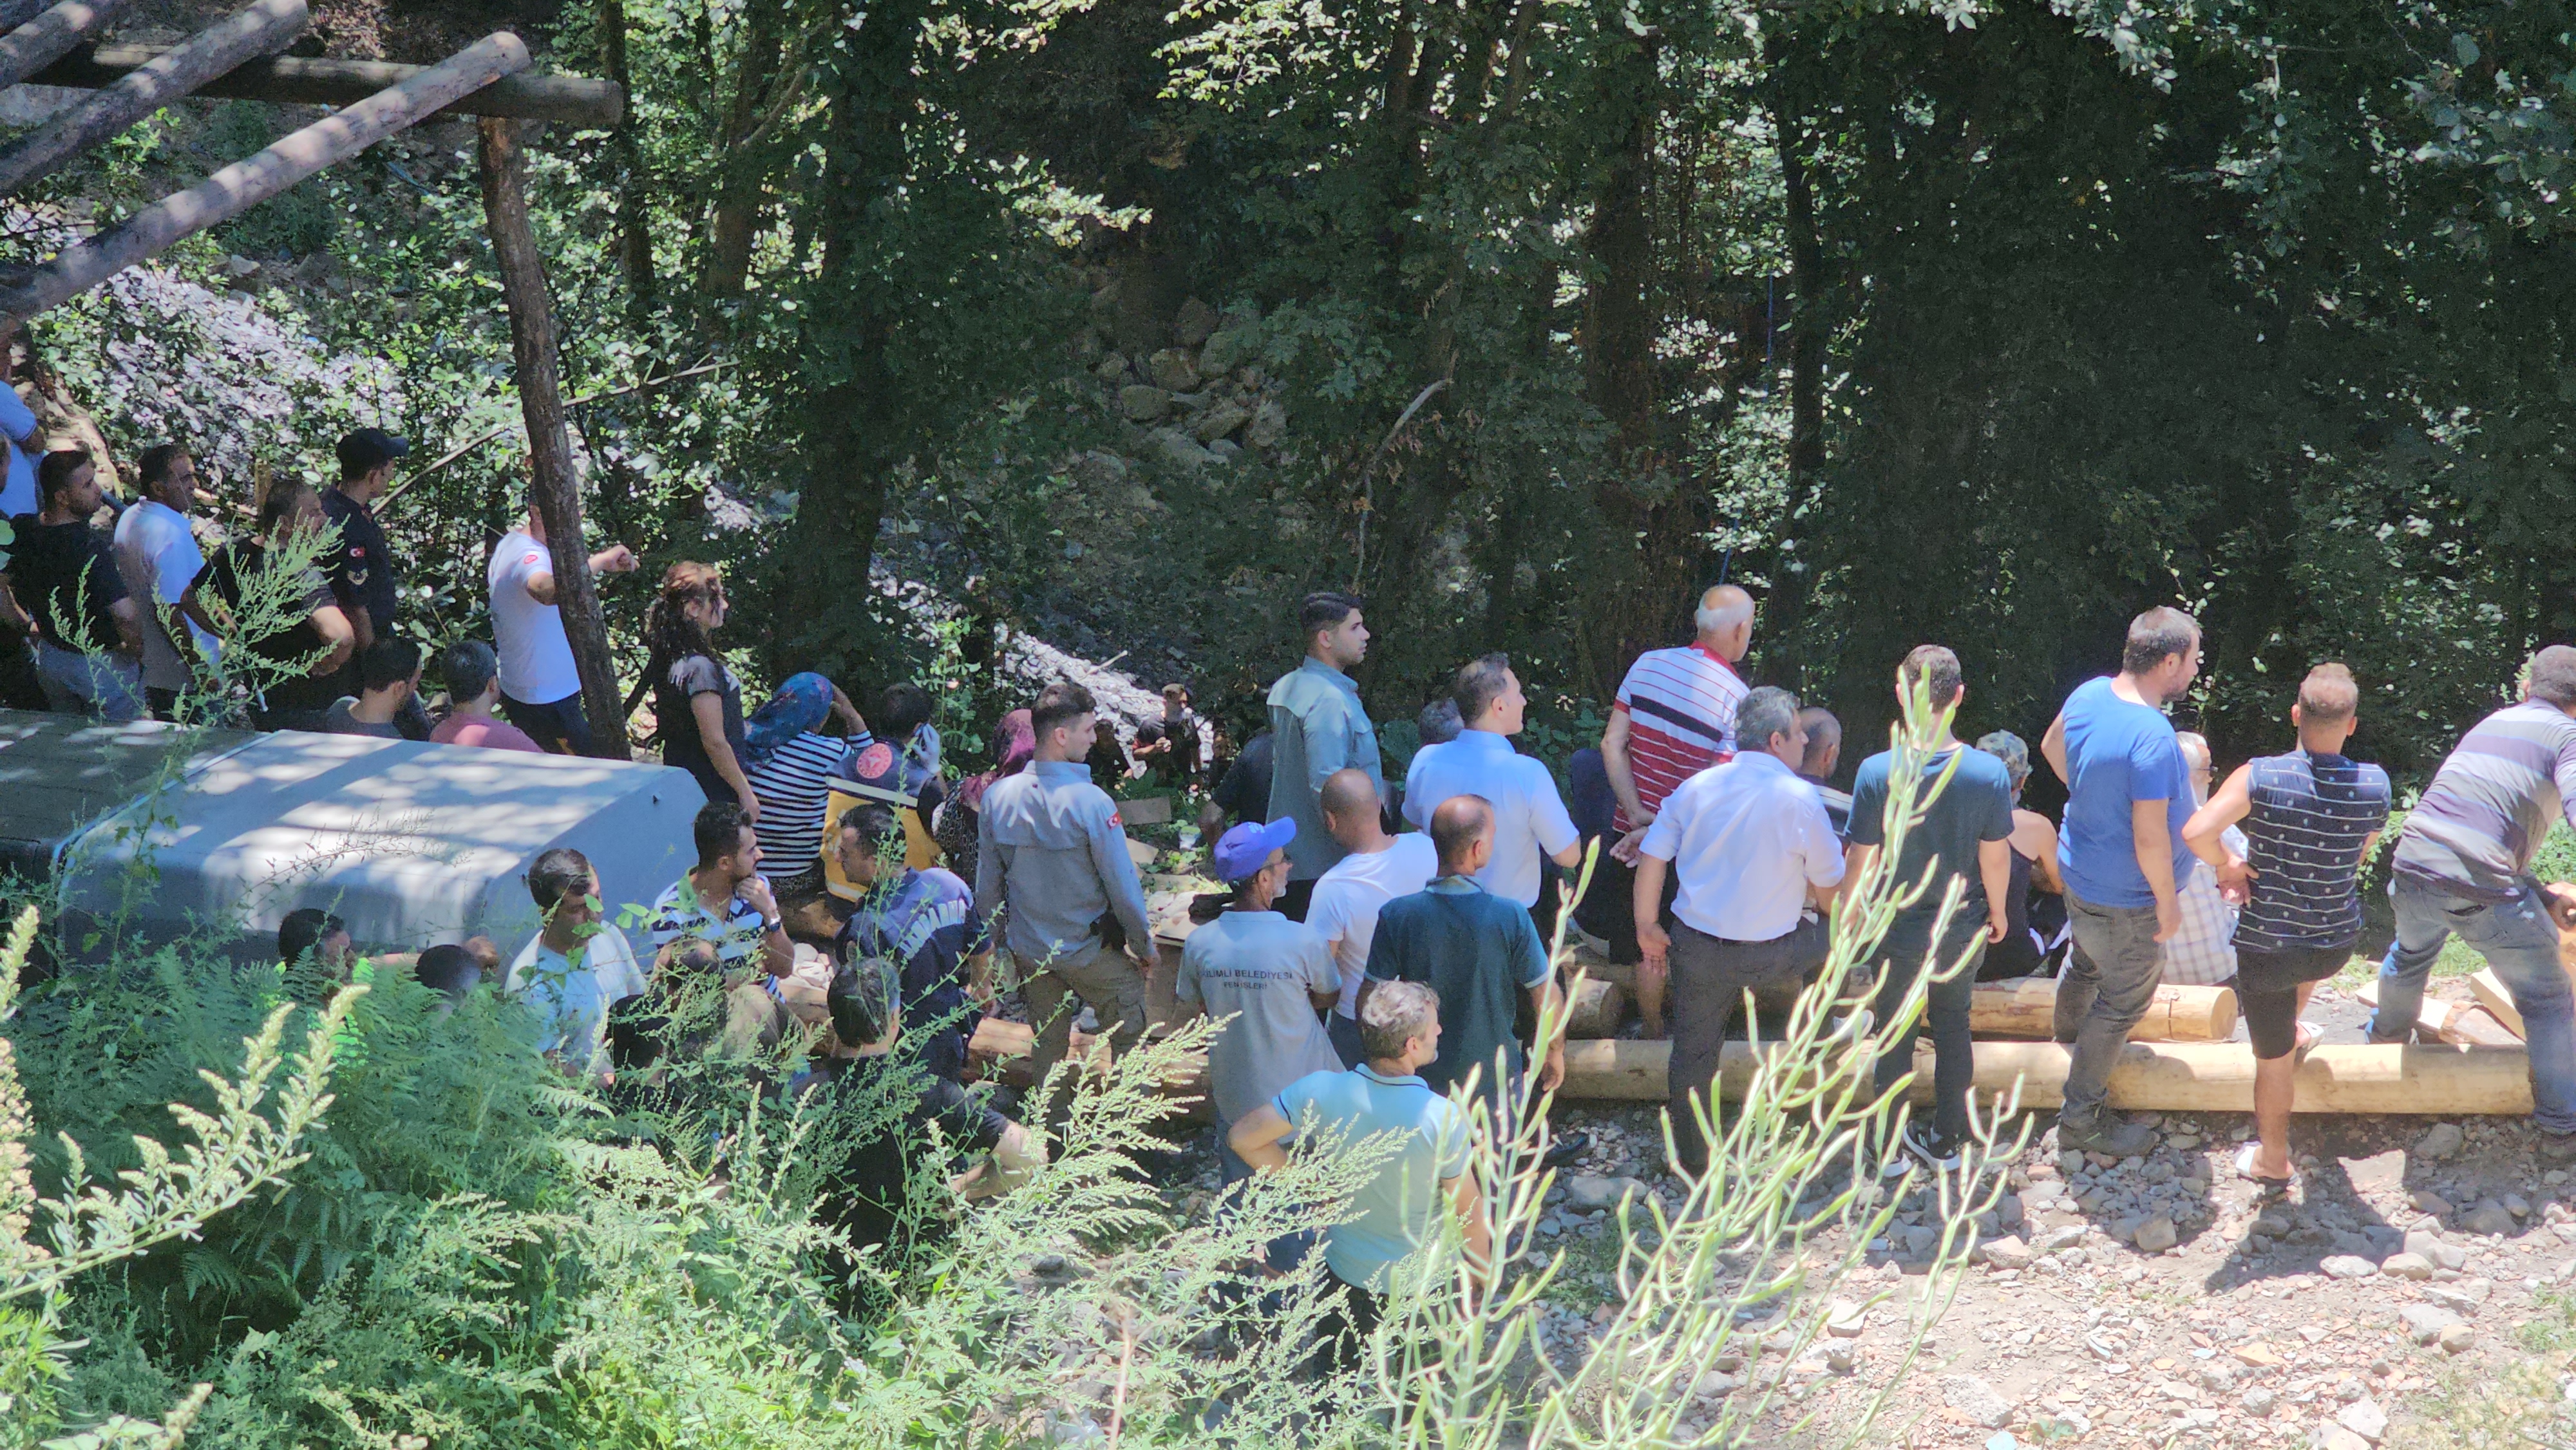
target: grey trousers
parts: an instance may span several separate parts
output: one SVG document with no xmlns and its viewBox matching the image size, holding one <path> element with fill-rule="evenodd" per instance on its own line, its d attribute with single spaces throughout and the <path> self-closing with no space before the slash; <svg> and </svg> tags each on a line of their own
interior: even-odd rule
<svg viewBox="0 0 2576 1450">
<path fill-rule="evenodd" d="M 2107 1093 L 2107 1078 L 2125 1045 L 2130 1030 L 2143 1018 L 2162 980 L 2162 949 L 2154 939 L 2157 928 L 2155 907 L 2109 907 L 2086 902 L 2070 891 L 2066 894 L 2074 945 L 2058 985 L 2054 1018 L 2056 1038 L 2072 1047 L 2060 1118 L 2082 1123 L 2097 1114 Z"/>
</svg>

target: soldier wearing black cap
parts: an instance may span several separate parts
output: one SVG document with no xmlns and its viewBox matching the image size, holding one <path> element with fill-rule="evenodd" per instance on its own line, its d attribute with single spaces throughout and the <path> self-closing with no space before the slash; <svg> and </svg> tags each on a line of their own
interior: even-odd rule
<svg viewBox="0 0 2576 1450">
<path fill-rule="evenodd" d="M 323 512 L 340 527 L 341 541 L 326 570 L 332 593 L 357 635 L 349 665 L 343 669 L 345 694 L 360 693 L 354 674 L 356 663 L 377 640 L 392 638 L 399 578 L 387 541 L 371 505 L 389 489 L 396 461 L 411 451 L 407 440 L 377 428 L 362 428 L 343 436 L 335 448 L 341 475 L 336 485 L 322 494 Z M 406 738 L 425 739 L 431 726 L 417 697 L 406 701 L 401 722 Z"/>
<path fill-rule="evenodd" d="M 360 654 L 376 640 L 390 635 L 396 610 L 398 577 L 382 530 L 371 508 L 390 486 L 396 461 L 409 453 L 408 441 L 376 428 L 363 428 L 342 437 L 336 449 L 340 472 L 339 482 L 321 496 L 326 516 L 341 527 L 341 545 L 328 570 L 332 590 L 357 633 L 357 649 Z"/>
</svg>

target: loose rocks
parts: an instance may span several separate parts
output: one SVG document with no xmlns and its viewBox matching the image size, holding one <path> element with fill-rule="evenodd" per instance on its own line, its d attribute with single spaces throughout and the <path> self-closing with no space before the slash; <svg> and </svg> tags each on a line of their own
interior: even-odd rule
<svg viewBox="0 0 2576 1450">
<path fill-rule="evenodd" d="M 2423 1345 L 2435 1342 L 2444 1330 L 2461 1325 L 2460 1316 L 2449 1309 L 2429 1304 L 2415 1304 L 2401 1307 L 2399 1314 L 2409 1336 L 2416 1344 Z"/>
<path fill-rule="evenodd" d="M 1983 1379 L 1975 1376 L 1951 1376 L 1941 1382 L 1945 1406 L 1966 1415 L 1975 1423 L 1988 1429 L 2000 1429 L 2008 1425 L 2012 1417 L 2012 1405 Z"/>
</svg>

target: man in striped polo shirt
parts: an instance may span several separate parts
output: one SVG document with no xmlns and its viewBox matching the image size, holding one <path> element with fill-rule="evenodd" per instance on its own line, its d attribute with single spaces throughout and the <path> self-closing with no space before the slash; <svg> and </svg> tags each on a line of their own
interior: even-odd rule
<svg viewBox="0 0 2576 1450">
<path fill-rule="evenodd" d="M 1618 805 L 1613 817 L 1614 842 L 1598 863 L 1590 900 L 1625 903 L 1643 839 L 1670 793 L 1696 772 L 1732 759 L 1736 751 L 1736 711 L 1750 688 L 1735 669 L 1749 649 L 1755 614 L 1753 598 L 1740 587 L 1722 584 L 1704 591 L 1694 615 L 1696 638 L 1689 646 L 1648 651 L 1635 660 L 1621 684 L 1600 745 L 1603 767 Z M 1640 955 L 1624 910 L 1601 916 L 1614 962 L 1635 962 Z M 1661 1036 L 1660 989 L 1639 1004 L 1652 1036 Z M 1670 877 L 1664 907 L 1670 915 Z"/>
<path fill-rule="evenodd" d="M 2220 892 L 2240 905 L 2233 936 L 2236 987 L 2257 1061 L 2253 1100 L 2259 1138 L 2237 1154 L 2238 1173 L 2259 1183 L 2286 1187 L 2293 1176 L 2287 1143 L 2298 1051 L 2313 1039 L 2298 1018 L 2317 982 L 2334 975 L 2348 960 L 2363 921 L 2356 879 L 2391 809 L 2391 785 L 2380 766 L 2350 761 L 2341 752 L 2357 721 L 2358 687 L 2346 666 L 2330 663 L 2316 666 L 2302 684 L 2290 714 L 2300 746 L 2289 754 L 2255 759 L 2238 768 L 2187 822 L 2183 837 L 2196 855 L 2215 870 Z M 2230 827 L 2242 822 L 2242 849 L 2230 845 Z"/>
<path fill-rule="evenodd" d="M 2554 818 L 2576 818 L 2576 649 L 2556 644 L 2539 651 L 2528 667 L 2522 702 L 2490 715 L 2461 739 L 2405 822 L 2395 849 L 2391 890 L 2397 936 L 2381 969 L 2379 1006 L 2370 1026 L 2373 1042 L 2402 1042 L 2413 1027 L 2431 965 L 2452 933 L 2480 952 L 2510 992 L 2524 1021 L 2541 1156 L 2555 1162 L 2576 1161 L 2576 995 L 2559 963 L 2559 929 L 2576 927 L 2576 898 L 2545 890 L 2528 872 Z"/>
</svg>

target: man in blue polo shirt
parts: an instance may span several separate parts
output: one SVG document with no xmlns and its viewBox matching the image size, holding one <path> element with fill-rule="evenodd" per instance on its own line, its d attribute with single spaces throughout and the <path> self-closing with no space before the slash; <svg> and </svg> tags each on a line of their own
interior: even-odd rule
<svg viewBox="0 0 2576 1450">
<path fill-rule="evenodd" d="M 1330 1285 L 1343 1299 L 1319 1329 L 1320 1358 L 1344 1369 L 1354 1364 L 1382 1314 L 1393 1267 L 1433 1237 L 1435 1204 L 1445 1199 L 1462 1220 L 1469 1269 L 1481 1273 L 1491 1265 L 1491 1239 L 1473 1174 L 1468 1117 L 1418 1074 L 1440 1051 L 1442 1003 L 1434 990 L 1414 983 L 1386 983 L 1374 990 L 1360 1012 L 1365 1063 L 1349 1071 L 1319 1071 L 1298 1079 L 1238 1120 L 1227 1137 L 1230 1149 L 1258 1173 L 1284 1166 L 1291 1134 L 1312 1151 L 1348 1153 L 1396 1136 L 1396 1149 L 1352 1198 L 1353 1217 L 1323 1230 Z"/>
<path fill-rule="evenodd" d="M 2188 768 L 2165 708 L 2185 693 L 2197 673 L 2201 636 L 2195 621 L 2179 609 L 2159 607 L 2139 615 L 2129 627 L 2120 674 L 2091 680 L 2076 688 L 2043 739 L 2043 754 L 2069 791 L 2058 855 L 2075 943 L 2056 998 L 2056 1036 L 2073 1044 L 2057 1130 L 2059 1151 L 2090 1151 L 2123 1158 L 2145 1150 L 2155 1140 L 2152 1129 L 2104 1113 L 2107 1077 L 2162 980 L 2162 945 L 2181 924 L 2177 886 L 2192 861 L 2182 831 L 2195 806 Z"/>
<path fill-rule="evenodd" d="M 1509 739 L 1523 728 L 1527 699 L 1506 655 L 1494 653 L 1475 660 L 1457 671 L 1452 691 L 1465 729 L 1452 741 L 1418 750 L 1407 772 L 1404 800 L 1405 815 L 1417 826 L 1426 826 L 1438 808 L 1454 796 L 1476 796 L 1488 803 L 1495 822 L 1491 859 L 1475 878 L 1487 891 L 1530 909 L 1543 940 L 1553 933 L 1559 903 L 1542 897 L 1544 859 L 1569 869 L 1580 861 L 1581 837 L 1561 800 L 1553 777 L 1542 761 L 1516 753 Z"/>
</svg>

